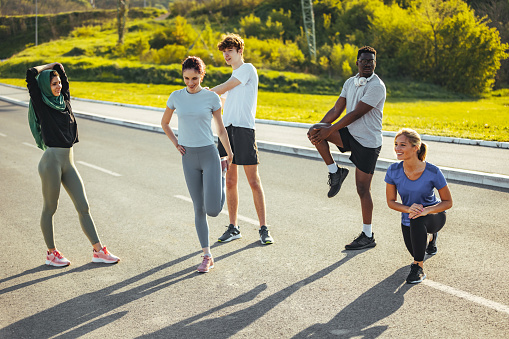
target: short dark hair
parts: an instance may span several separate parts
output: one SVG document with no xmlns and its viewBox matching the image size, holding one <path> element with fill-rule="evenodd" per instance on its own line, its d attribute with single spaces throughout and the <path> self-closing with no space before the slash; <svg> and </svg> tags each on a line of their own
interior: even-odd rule
<svg viewBox="0 0 509 339">
<path fill-rule="evenodd" d="M 375 59 L 376 59 L 376 50 L 373 48 L 369 46 L 362 46 L 358 51 L 357 58 L 358 60 L 362 53 L 369 53 L 373 54 Z"/>
<path fill-rule="evenodd" d="M 244 48 L 244 42 L 242 38 L 239 35 L 230 33 L 232 34 L 224 35 L 222 37 L 222 41 L 218 43 L 217 47 L 220 51 L 224 51 L 227 49 L 234 48 L 238 51 Z"/>
<path fill-rule="evenodd" d="M 198 72 L 202 77 L 202 79 L 206 72 L 206 68 L 205 64 L 201 58 L 194 56 L 188 56 L 182 63 L 182 72 L 187 69 L 192 69 Z"/>
</svg>

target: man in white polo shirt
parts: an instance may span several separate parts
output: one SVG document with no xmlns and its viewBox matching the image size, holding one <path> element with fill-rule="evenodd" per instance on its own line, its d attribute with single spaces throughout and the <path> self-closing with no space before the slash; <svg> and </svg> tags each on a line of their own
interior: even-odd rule
<svg viewBox="0 0 509 339">
<path fill-rule="evenodd" d="M 218 242 L 228 242 L 242 237 L 237 220 L 239 199 L 238 194 L 238 166 L 242 165 L 252 191 L 254 203 L 260 224 L 259 233 L 261 243 L 265 245 L 274 243 L 267 226 L 266 221 L 265 197 L 258 171 L 258 151 L 255 139 L 255 122 L 258 88 L 258 77 L 256 69 L 251 63 L 244 63 L 243 57 L 244 47 L 244 42 L 242 38 L 235 34 L 224 35 L 222 41 L 218 44 L 218 48 L 222 53 L 227 64 L 231 65 L 233 70 L 232 75 L 227 82 L 210 89 L 220 95 L 223 102 L 223 121 L 227 130 L 232 150 L 234 154 L 233 162 L 226 174 L 226 193 L 229 216 L 229 224 L 224 234 L 218 238 Z M 218 146 L 220 157 L 227 156 L 223 146 L 219 140 Z"/>
<path fill-rule="evenodd" d="M 329 142 L 336 145 L 341 152 L 351 151 L 350 159 L 356 168 L 355 177 L 357 192 L 360 198 L 363 223 L 363 230 L 355 240 L 344 247 L 348 250 L 357 250 L 376 246 L 372 225 L 373 204 L 370 191 L 372 179 L 382 144 L 382 123 L 383 109 L 386 97 L 386 91 L 385 84 L 374 72 L 376 65 L 376 52 L 374 48 L 365 46 L 358 50 L 357 61 L 358 73 L 345 81 L 342 91 L 333 108 L 330 109 L 320 122 L 311 127 L 308 132 L 308 138 L 317 149 L 329 170 L 329 188 L 328 197 L 332 198 L 338 193 L 349 171 L 347 168 L 338 166 L 333 160 L 329 147 Z M 340 119 L 334 123 L 342 114 L 346 109 L 346 114 Z"/>
</svg>

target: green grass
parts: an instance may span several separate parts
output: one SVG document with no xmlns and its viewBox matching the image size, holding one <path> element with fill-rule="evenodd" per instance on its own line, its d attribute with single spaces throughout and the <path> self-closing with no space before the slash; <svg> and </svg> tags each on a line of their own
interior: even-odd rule
<svg viewBox="0 0 509 339">
<path fill-rule="evenodd" d="M 467 99 L 431 100 L 404 98 L 388 98 L 384 110 L 383 126 L 385 131 L 396 131 L 403 127 L 411 127 L 424 134 L 509 142 L 509 89 L 496 91 L 479 99 Z M 335 103 L 337 96 L 288 93 L 279 93 L 264 91 L 259 91 L 257 118 L 264 119 L 310 123 L 319 121 L 323 116 Z M 185 86 L 136 84 L 97 82 L 86 82 L 72 81 L 71 86 L 71 94 L 76 97 L 165 108 L 166 100 L 171 92 Z M 26 82 L 22 79 L 10 79 L 0 78 L 0 82 L 24 87 Z M 214 85 L 204 83 L 205 87 Z"/>
</svg>

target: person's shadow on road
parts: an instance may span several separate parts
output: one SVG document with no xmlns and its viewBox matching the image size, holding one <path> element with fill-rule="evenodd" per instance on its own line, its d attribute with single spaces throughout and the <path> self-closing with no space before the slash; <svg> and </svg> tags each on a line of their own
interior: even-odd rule
<svg viewBox="0 0 509 339">
<path fill-rule="evenodd" d="M 181 321 L 158 331 L 139 337 L 140 338 L 204 338 L 211 337 L 212 332 L 214 338 L 228 338 L 233 336 L 266 314 L 275 307 L 303 287 L 308 285 L 326 276 L 358 254 L 364 253 L 366 251 L 343 251 L 346 255 L 342 259 L 310 276 L 295 283 L 273 294 L 254 304 L 239 311 L 231 313 L 227 316 L 218 316 L 211 318 L 216 312 L 233 305 L 249 301 L 254 299 L 263 291 L 267 288 L 266 284 L 259 285 L 246 293 L 239 296 L 221 305 Z"/>
<path fill-rule="evenodd" d="M 294 339 L 309 338 L 375 338 L 381 335 L 389 326 L 370 326 L 391 315 L 397 311 L 404 303 L 404 295 L 413 285 L 404 283 L 404 278 L 408 270 L 408 266 L 399 269 L 391 275 L 361 295 L 350 304 L 343 309 L 332 319 L 328 323 L 322 324 L 316 324 L 311 326 L 293 337 Z"/>
<path fill-rule="evenodd" d="M 104 316 L 118 308 L 165 288 L 200 275 L 193 266 L 129 289 L 124 289 L 129 286 L 156 273 L 186 260 L 193 258 L 202 252 L 197 251 L 146 271 L 133 277 L 97 291 L 86 293 L 4 327 L 0 329 L 0 338 L 11 338 L 15 337 L 26 338 L 43 338 L 63 336 L 72 338 L 81 336 L 117 320 L 126 315 L 127 311 L 118 312 Z M 64 275 L 104 266 L 102 265 L 86 264 L 86 265 L 45 277 L 0 290 L 0 295 L 44 281 Z M 216 262 L 231 256 L 258 246 L 258 242 L 254 242 L 246 246 L 215 258 Z M 45 268 L 37 267 L 14 276 L 17 277 L 38 272 Z M 11 280 L 12 276 L 3 280 Z"/>
</svg>

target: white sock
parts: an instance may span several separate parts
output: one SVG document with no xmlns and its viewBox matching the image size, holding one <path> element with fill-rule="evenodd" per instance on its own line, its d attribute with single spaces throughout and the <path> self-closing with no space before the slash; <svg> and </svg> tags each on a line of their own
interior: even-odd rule
<svg viewBox="0 0 509 339">
<path fill-rule="evenodd" d="M 372 224 L 363 224 L 363 232 L 364 232 L 366 236 L 371 237 L 372 237 Z"/>
<path fill-rule="evenodd" d="M 335 162 L 329 165 L 327 165 L 329 173 L 336 173 L 338 171 L 338 167 L 336 163 Z"/>
</svg>

